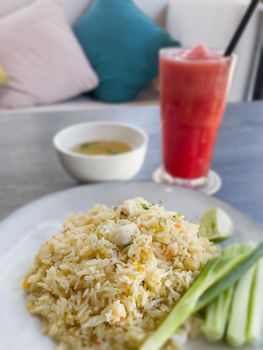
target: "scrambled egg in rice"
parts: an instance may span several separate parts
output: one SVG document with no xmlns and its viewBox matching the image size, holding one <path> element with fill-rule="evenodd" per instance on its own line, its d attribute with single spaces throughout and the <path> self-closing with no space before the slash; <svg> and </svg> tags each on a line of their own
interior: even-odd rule
<svg viewBox="0 0 263 350">
<path fill-rule="evenodd" d="M 27 303 L 30 313 L 41 317 L 45 333 L 57 341 L 61 349 L 83 350 L 90 349 L 137 349 L 145 339 L 160 323 L 171 310 L 183 294 L 191 285 L 209 259 L 215 254 L 215 247 L 206 239 L 198 236 L 198 225 L 187 222 L 180 213 L 166 211 L 162 206 L 152 204 L 141 198 L 135 198 L 123 202 L 120 206 L 110 208 L 103 205 L 95 205 L 90 211 L 71 216 L 65 222 L 61 232 L 42 245 L 37 255 L 33 266 L 24 279 L 23 286 L 27 292 Z M 173 339 L 166 344 L 165 349 L 174 349 L 176 345 Z"/>
</svg>

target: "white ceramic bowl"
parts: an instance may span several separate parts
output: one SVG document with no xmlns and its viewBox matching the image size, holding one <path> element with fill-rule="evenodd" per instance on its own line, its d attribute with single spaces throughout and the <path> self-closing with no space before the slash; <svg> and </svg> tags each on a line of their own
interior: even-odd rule
<svg viewBox="0 0 263 350">
<path fill-rule="evenodd" d="M 55 135 L 53 142 L 61 162 L 66 171 L 74 178 L 81 182 L 100 181 L 128 180 L 134 177 L 139 171 L 142 166 L 145 156 L 148 142 L 148 138 L 144 131 L 140 129 L 130 125 L 114 122 L 89 122 L 75 125 L 64 129 Z M 72 147 L 85 142 L 91 142 L 97 140 L 114 140 L 127 143 L 132 147 L 131 151 L 117 155 L 102 155 L 98 156 L 90 155 L 81 155 L 71 151 Z"/>
</svg>

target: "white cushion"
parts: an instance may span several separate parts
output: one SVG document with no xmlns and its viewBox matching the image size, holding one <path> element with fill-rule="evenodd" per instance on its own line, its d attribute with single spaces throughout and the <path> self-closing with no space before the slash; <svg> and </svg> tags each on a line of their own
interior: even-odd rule
<svg viewBox="0 0 263 350">
<path fill-rule="evenodd" d="M 61 4 L 67 18 L 70 24 L 73 24 L 84 10 L 90 4 L 91 0 L 60 0 Z M 0 0 L 0 17 L 2 17 L 13 12 L 18 9 L 24 7 L 24 6 L 32 3 L 37 0 Z"/>
<path fill-rule="evenodd" d="M 138 7 L 142 9 L 145 13 L 160 23 L 164 23 L 165 11 L 168 0 L 134 0 Z M 68 20 L 71 25 L 75 23 L 76 21 L 84 11 L 90 4 L 92 0 L 61 0 L 61 4 Z M 37 0 L 0 0 L 0 17 L 15 11 L 15 10 L 33 2 Z"/>
<path fill-rule="evenodd" d="M 94 89 L 98 83 L 98 79 L 96 74 L 93 70 L 83 52 L 66 20 L 60 5 L 57 0 L 39 0 L 39 1 L 1 19 L 0 22 L 0 53 L 1 61 L 7 72 L 8 76 L 8 81 L 0 90 L 0 108 L 16 108 L 37 105 L 49 104 L 65 100 Z"/>
</svg>

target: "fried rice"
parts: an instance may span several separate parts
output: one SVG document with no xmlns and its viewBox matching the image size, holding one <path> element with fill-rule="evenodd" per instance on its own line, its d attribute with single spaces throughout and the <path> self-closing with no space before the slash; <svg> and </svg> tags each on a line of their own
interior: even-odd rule
<svg viewBox="0 0 263 350">
<path fill-rule="evenodd" d="M 167 211 L 160 205 L 150 203 L 141 197 L 124 201 L 119 207 L 108 207 L 104 205 L 95 205 L 90 211 L 74 215 L 66 219 L 60 233 L 54 236 L 40 247 L 32 267 L 25 277 L 23 285 L 27 293 L 27 306 L 30 313 L 41 318 L 44 332 L 55 340 L 61 349 L 79 350 L 94 349 L 114 349 L 119 350 L 128 349 L 137 349 L 151 332 L 155 329 L 176 304 L 179 299 L 191 285 L 209 259 L 215 254 L 216 248 L 207 239 L 198 236 L 198 225 L 187 222 L 180 213 Z M 165 349 L 176 349 L 176 337 L 165 345 Z"/>
</svg>

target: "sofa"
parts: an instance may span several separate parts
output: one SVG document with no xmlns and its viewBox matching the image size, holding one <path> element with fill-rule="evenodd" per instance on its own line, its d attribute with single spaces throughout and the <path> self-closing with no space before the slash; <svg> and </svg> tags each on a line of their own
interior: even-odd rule
<svg viewBox="0 0 263 350">
<path fill-rule="evenodd" d="M 238 24 L 249 2 L 248 0 L 221 0 L 217 2 L 208 0 L 133 0 L 139 8 L 167 30 L 172 36 L 181 41 L 184 46 L 191 46 L 198 42 L 203 42 L 211 47 L 224 48 L 227 44 L 231 35 Z M 238 55 L 238 61 L 229 97 L 229 101 L 237 101 L 248 100 L 251 96 L 260 49 L 258 42 L 259 35 L 263 22 L 262 15 L 263 11 L 260 5 L 252 19 L 236 51 Z M 85 110 L 101 108 L 114 108 L 126 105 L 135 105 L 158 104 L 158 82 L 155 81 L 138 96 L 136 100 L 129 103 L 113 104 L 103 103 L 92 99 L 86 96 L 80 96 L 72 100 L 57 104 L 48 106 L 41 106 L 28 109 L 18 110 L 8 110 L 8 113 L 33 112 L 43 112 L 59 110 Z M 81 15 L 91 4 L 92 0 L 61 0 L 62 7 L 70 24 L 73 25 Z M 33 2 L 35 0 L 7 0 L 0 3 L 0 18 L 15 10 Z M 7 113 L 7 110 L 1 110 L 0 113 Z"/>
</svg>

